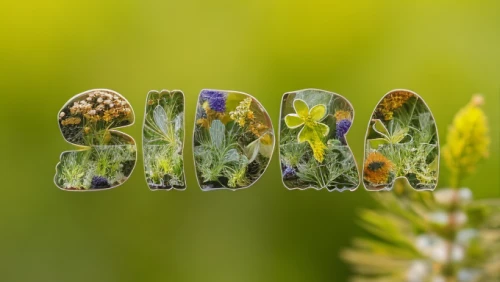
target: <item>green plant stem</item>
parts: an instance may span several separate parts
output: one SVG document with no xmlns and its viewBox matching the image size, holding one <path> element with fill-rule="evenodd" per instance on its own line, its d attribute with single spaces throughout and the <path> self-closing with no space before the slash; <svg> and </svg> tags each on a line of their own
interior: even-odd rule
<svg viewBox="0 0 500 282">
<path fill-rule="evenodd" d="M 450 206 L 448 210 L 448 219 L 447 228 L 449 231 L 449 235 L 447 239 L 447 260 L 442 270 L 447 282 L 453 282 L 457 281 L 457 274 L 453 267 L 452 253 L 453 247 L 458 231 L 457 221 L 456 216 L 456 212 L 459 208 L 459 195 L 458 188 L 461 181 L 458 173 L 452 173 L 450 179 L 450 185 L 453 190 L 452 200 Z"/>
</svg>

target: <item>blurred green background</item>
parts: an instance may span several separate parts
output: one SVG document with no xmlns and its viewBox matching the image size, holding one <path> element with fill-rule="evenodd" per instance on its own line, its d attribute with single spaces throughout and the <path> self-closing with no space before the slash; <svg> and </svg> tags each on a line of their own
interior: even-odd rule
<svg viewBox="0 0 500 282">
<path fill-rule="evenodd" d="M 443 145 L 447 127 L 456 111 L 468 102 L 473 93 L 483 93 L 486 100 L 485 110 L 491 125 L 492 149 L 490 158 L 481 164 L 480 171 L 466 182 L 478 198 L 500 196 L 499 157 L 500 65 L 500 2 L 435 1 L 350 1 L 307 1 L 201 1 L 7 1 L 2 4 L 0 23 L 1 144 L 4 151 L 0 160 L 4 191 L 0 197 L 0 272 L 4 281 L 345 281 L 350 274 L 348 266 L 337 255 L 361 231 L 356 225 L 356 211 L 375 204 L 363 187 L 354 192 L 288 191 L 281 184 L 277 149 L 267 172 L 257 184 L 247 190 L 203 192 L 197 187 L 192 160 L 191 135 L 187 135 L 185 154 L 188 190 L 181 192 L 150 192 L 144 180 L 141 157 L 130 180 L 120 188 L 94 193 L 61 192 L 53 183 L 54 168 L 62 151 L 74 149 L 59 134 L 56 116 L 63 104 L 75 94 L 94 88 L 110 88 L 122 94 L 134 105 L 137 123 L 124 131 L 132 135 L 140 145 L 145 98 L 150 89 L 182 89 L 187 97 L 187 133 L 192 132 L 197 95 L 202 88 L 238 90 L 255 95 L 268 110 L 277 129 L 281 96 L 284 92 L 312 87 L 333 91 L 346 96 L 354 106 L 357 117 L 347 138 L 359 163 L 362 159 L 364 134 L 372 110 L 383 94 L 394 88 L 408 88 L 423 96 L 436 117 Z M 446 171 L 442 168 L 441 187 L 446 185 Z"/>
</svg>

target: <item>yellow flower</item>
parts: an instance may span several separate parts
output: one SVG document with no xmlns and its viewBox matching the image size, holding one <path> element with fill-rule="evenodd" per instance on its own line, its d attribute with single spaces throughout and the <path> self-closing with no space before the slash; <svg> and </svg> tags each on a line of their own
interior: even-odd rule
<svg viewBox="0 0 500 282">
<path fill-rule="evenodd" d="M 209 128 L 214 120 L 220 120 L 224 125 L 228 123 L 230 119 L 225 113 L 217 112 L 211 109 L 210 108 L 206 102 L 202 105 L 202 108 L 204 108 L 206 114 L 206 118 L 200 118 L 195 122 L 199 125 L 207 129 Z"/>
<path fill-rule="evenodd" d="M 252 121 L 249 125 L 249 129 L 256 137 L 260 137 L 264 132 L 267 132 L 269 127 L 261 123 L 256 123 Z"/>
<path fill-rule="evenodd" d="M 404 91 L 396 91 L 398 92 L 393 92 L 384 97 L 378 106 L 376 111 L 383 119 L 387 121 L 393 119 L 393 111 L 399 108 L 410 99 L 414 95 L 410 92 Z"/>
<path fill-rule="evenodd" d="M 371 152 L 367 157 L 365 161 L 363 175 L 364 175 L 364 179 L 372 184 L 387 184 L 390 174 L 393 170 L 394 166 L 392 162 L 379 152 Z"/>
<path fill-rule="evenodd" d="M 72 125 L 77 125 L 81 123 L 81 118 L 77 117 L 70 117 L 66 119 L 61 122 L 61 123 L 63 126 Z"/>
<path fill-rule="evenodd" d="M 206 111 L 204 112 L 208 112 L 210 109 L 209 103 L 210 102 L 206 101 L 202 104 L 202 108 Z"/>
<path fill-rule="evenodd" d="M 105 122 L 111 122 L 109 121 L 113 120 L 113 116 L 111 112 L 109 111 L 105 111 L 105 112 L 102 118 Z"/>
<path fill-rule="evenodd" d="M 446 163 L 451 172 L 452 181 L 451 186 L 458 186 L 460 179 L 475 171 L 478 162 L 483 158 L 488 156 L 490 140 L 487 119 L 480 106 L 484 103 L 482 96 L 476 95 L 467 106 L 463 108 L 456 114 L 452 123 L 448 130 L 446 146 L 443 149 L 443 156 Z"/>
<path fill-rule="evenodd" d="M 326 115 L 326 106 L 322 104 L 316 105 L 310 109 L 304 100 L 299 99 L 295 99 L 293 105 L 296 112 L 295 114 L 288 114 L 285 118 L 285 122 L 288 127 L 292 129 L 295 129 L 303 126 L 298 135 L 298 142 L 302 143 L 307 141 L 313 151 L 315 159 L 320 162 L 323 162 L 324 158 L 324 150 L 326 147 L 321 139 L 329 134 L 329 126 L 319 122 L 324 119 Z"/>
<path fill-rule="evenodd" d="M 238 125 L 239 123 L 240 127 L 243 127 L 245 124 L 245 118 L 244 117 L 240 117 L 238 120 Z"/>
<path fill-rule="evenodd" d="M 320 162 L 323 162 L 324 158 L 324 152 L 327 147 L 320 139 L 315 139 L 314 142 L 310 142 L 310 145 L 312 149 L 314 158 Z"/>
<path fill-rule="evenodd" d="M 230 112 L 229 114 L 232 120 L 237 121 L 240 127 L 244 127 L 245 126 L 247 122 L 249 122 L 253 121 L 254 115 L 253 111 L 249 110 L 252 102 L 252 98 L 248 97 L 239 103 L 235 110 Z"/>
</svg>

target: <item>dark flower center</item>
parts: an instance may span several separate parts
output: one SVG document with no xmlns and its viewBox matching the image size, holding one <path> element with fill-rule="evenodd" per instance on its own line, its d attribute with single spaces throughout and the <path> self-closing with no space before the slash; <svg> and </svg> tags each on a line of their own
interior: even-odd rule
<svg viewBox="0 0 500 282">
<path fill-rule="evenodd" d="M 373 162 L 368 165 L 369 170 L 376 171 L 383 167 L 386 164 L 383 162 Z"/>
</svg>

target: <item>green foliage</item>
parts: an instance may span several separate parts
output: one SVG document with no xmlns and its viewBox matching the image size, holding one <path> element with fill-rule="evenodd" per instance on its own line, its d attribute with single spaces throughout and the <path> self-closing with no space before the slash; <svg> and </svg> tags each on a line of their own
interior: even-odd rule
<svg viewBox="0 0 500 282">
<path fill-rule="evenodd" d="M 402 176 L 407 178 L 411 186 L 417 189 L 434 189 L 437 183 L 438 161 L 438 156 L 439 150 L 437 142 L 436 126 L 433 118 L 426 105 L 418 98 L 413 96 L 393 112 L 392 119 L 384 121 L 383 119 L 374 119 L 368 132 L 368 137 L 366 141 L 367 153 L 375 152 L 379 152 L 387 158 L 394 164 L 393 173 L 396 178 Z M 365 178 L 365 183 L 369 188 L 373 185 Z"/>
<path fill-rule="evenodd" d="M 158 188 L 185 187 L 182 155 L 177 154 L 173 151 L 171 146 L 153 145 L 146 145 L 144 148 L 144 158 L 147 184 L 151 186 L 149 187 Z"/>
<path fill-rule="evenodd" d="M 237 183 L 249 183 L 245 173 L 241 173 L 247 169 L 248 161 L 244 154 L 239 152 L 240 148 L 237 142 L 237 137 L 239 132 L 238 127 L 232 124 L 226 132 L 226 126 L 219 120 L 214 120 L 209 129 L 208 134 L 204 131 L 198 131 L 196 140 L 200 142 L 199 146 L 196 146 L 194 151 L 197 168 L 202 178 L 203 182 L 210 182 L 214 181 L 220 183 L 222 177 L 232 180 L 228 185 L 230 187 L 236 187 Z"/>
<path fill-rule="evenodd" d="M 144 161 L 147 184 L 153 189 L 172 188 L 181 188 L 185 187 L 182 152 L 183 148 L 184 129 L 183 122 L 183 95 L 179 92 L 174 92 L 162 91 L 161 93 L 154 91 L 149 92 L 143 133 L 144 135 Z"/>
<path fill-rule="evenodd" d="M 302 161 L 297 164 L 297 175 L 300 182 L 305 184 L 309 183 L 313 183 L 317 184 L 319 188 L 326 188 L 330 190 L 338 188 L 351 188 L 359 183 L 359 178 L 355 161 L 351 152 L 347 146 L 341 145 L 339 141 L 330 143 L 326 151 L 324 163 L 312 161 Z"/>
<path fill-rule="evenodd" d="M 56 176 L 56 182 L 59 187 L 66 189 L 79 189 L 84 186 L 86 190 L 91 186 L 84 184 L 84 177 L 86 176 L 87 170 L 88 161 L 90 154 L 86 151 L 77 151 L 75 152 L 67 152 L 62 155 L 61 161 L 58 167 L 58 173 Z"/>
<path fill-rule="evenodd" d="M 73 190 L 90 189 L 93 177 L 98 176 L 106 178 L 110 185 L 118 185 L 122 183 L 127 179 L 131 172 L 136 159 L 136 151 L 134 145 L 116 145 L 112 146 L 95 146 L 88 150 L 69 152 L 64 153 L 58 166 L 56 177 L 56 182 L 59 187 Z"/>
<path fill-rule="evenodd" d="M 157 98 L 150 97 L 154 103 L 152 106 L 148 106 L 145 120 L 144 131 L 145 138 L 149 144 L 165 144 L 178 145 L 179 142 L 182 143 L 183 130 L 183 106 L 182 95 L 175 95 L 167 94 Z"/>
<path fill-rule="evenodd" d="M 296 167 L 304 156 L 306 154 L 308 145 L 305 143 L 297 143 L 297 129 L 282 128 L 280 143 L 280 153 L 281 161 L 283 165 L 292 167 Z"/>
<path fill-rule="evenodd" d="M 132 162 L 136 160 L 136 155 L 135 146 L 131 145 L 115 145 L 111 146 L 93 147 L 92 152 L 92 159 L 95 164 L 95 168 L 94 172 L 96 176 L 101 176 L 107 178 L 111 184 L 117 183 L 121 183 L 129 175 L 125 175 L 123 170 L 125 166 L 126 162 Z"/>
</svg>

